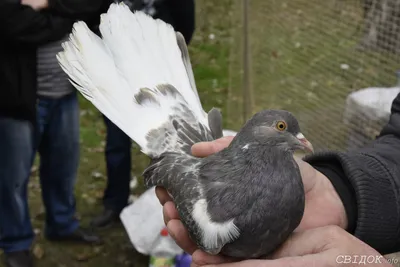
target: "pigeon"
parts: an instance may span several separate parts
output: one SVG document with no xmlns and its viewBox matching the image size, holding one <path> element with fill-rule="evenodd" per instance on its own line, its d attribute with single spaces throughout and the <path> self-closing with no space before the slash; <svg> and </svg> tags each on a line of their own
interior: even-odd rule
<svg viewBox="0 0 400 267">
<path fill-rule="evenodd" d="M 195 143 L 215 140 L 223 136 L 223 118 L 219 109 L 213 108 L 207 113 L 203 109 L 196 86 L 185 38 L 169 24 L 151 17 L 140 11 L 132 12 L 123 3 L 111 4 L 107 12 L 101 15 L 100 37 L 92 32 L 82 20 L 74 24 L 69 40 L 63 43 L 63 49 L 57 56 L 59 64 L 67 74 L 71 82 L 79 92 L 132 139 L 151 160 L 143 175 L 145 185 L 149 188 L 156 186 L 164 187 L 172 197 L 182 221 L 188 230 L 189 235 L 199 248 L 212 255 L 223 255 L 243 259 L 261 258 L 276 250 L 298 226 L 304 213 L 305 195 L 300 172 L 292 154 L 296 151 L 313 151 L 311 143 L 301 133 L 298 121 L 290 112 L 282 110 L 263 110 L 253 115 L 236 134 L 229 146 L 219 152 L 203 158 L 193 156 L 190 149 Z"/>
</svg>

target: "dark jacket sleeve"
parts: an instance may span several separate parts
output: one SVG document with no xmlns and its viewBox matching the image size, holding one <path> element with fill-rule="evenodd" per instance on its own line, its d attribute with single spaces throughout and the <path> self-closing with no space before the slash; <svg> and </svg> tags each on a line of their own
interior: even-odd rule
<svg viewBox="0 0 400 267">
<path fill-rule="evenodd" d="M 21 5 L 18 0 L 0 0 L 0 32 L 5 40 L 12 42 L 39 45 L 60 39 L 71 30 L 73 20 L 55 16 L 47 12 L 38 12 L 27 6 Z"/>
<path fill-rule="evenodd" d="M 180 32 L 184 37 L 187 43 L 189 44 L 192 38 L 195 28 L 195 4 L 194 0 L 170 0 L 166 2 L 169 6 L 169 7 L 173 21 L 174 19 L 175 30 Z"/>
<path fill-rule="evenodd" d="M 328 177 L 336 189 L 344 204 L 350 225 L 347 230 L 383 254 L 395 252 L 400 250 L 400 93 L 392 103 L 390 120 L 375 140 L 365 147 L 343 153 L 335 152 L 321 153 L 307 157 L 304 159 Z"/>
<path fill-rule="evenodd" d="M 80 20 L 85 20 L 90 19 L 94 16 L 100 16 L 100 12 L 106 11 L 105 8 L 109 6 L 111 0 L 49 0 L 49 8 L 53 14 L 54 13 L 58 15 Z"/>
</svg>

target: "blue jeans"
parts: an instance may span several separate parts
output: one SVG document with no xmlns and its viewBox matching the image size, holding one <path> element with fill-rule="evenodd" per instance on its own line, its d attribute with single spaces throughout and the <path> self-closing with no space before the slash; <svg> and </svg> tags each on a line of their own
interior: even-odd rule
<svg viewBox="0 0 400 267">
<path fill-rule="evenodd" d="M 0 214 L 0 248 L 7 252 L 30 248 L 33 238 L 33 233 L 29 213 L 27 199 L 27 183 L 30 172 L 33 144 L 33 128 L 30 122 L 17 120 L 6 117 L 0 117 Z"/>
<path fill-rule="evenodd" d="M 37 150 L 40 155 L 40 181 L 42 189 L 42 196 L 46 211 L 46 222 L 45 233 L 48 237 L 67 235 L 76 230 L 79 224 L 75 216 L 74 184 L 76 179 L 79 157 L 79 111 L 76 93 L 57 99 L 39 97 L 37 108 L 37 124 L 34 132 L 28 123 L 5 118 L 0 118 L 0 145 L 1 149 L 0 158 L 0 246 L 5 252 L 9 252 L 29 249 L 32 243 L 34 236 L 29 216 L 29 210 L 27 202 L 27 185 L 31 166 Z"/>
<path fill-rule="evenodd" d="M 107 130 L 106 145 L 106 149 L 105 153 L 107 172 L 107 185 L 104 193 L 103 202 L 106 209 L 110 209 L 118 213 L 122 211 L 122 210 L 127 204 L 130 192 L 131 168 L 131 138 L 121 130 L 107 118 L 103 116 Z"/>
</svg>

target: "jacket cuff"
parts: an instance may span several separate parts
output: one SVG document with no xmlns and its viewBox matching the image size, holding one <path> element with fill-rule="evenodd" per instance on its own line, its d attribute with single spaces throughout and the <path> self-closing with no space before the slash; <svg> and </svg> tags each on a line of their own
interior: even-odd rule
<svg viewBox="0 0 400 267">
<path fill-rule="evenodd" d="M 48 8 L 51 9 L 56 9 L 57 4 L 57 0 L 48 0 Z"/>
<path fill-rule="evenodd" d="M 325 164 L 332 162 L 339 162 L 343 169 L 344 177 L 341 179 L 348 179 L 355 192 L 357 203 L 357 221 L 354 235 L 376 249 L 382 251 L 386 251 L 395 245 L 398 232 L 400 217 L 397 211 L 397 197 L 391 174 L 387 168 L 377 159 L 369 155 L 358 153 L 339 153 L 327 152 L 309 156 L 303 159 L 312 165 L 317 165 L 322 162 Z"/>
</svg>

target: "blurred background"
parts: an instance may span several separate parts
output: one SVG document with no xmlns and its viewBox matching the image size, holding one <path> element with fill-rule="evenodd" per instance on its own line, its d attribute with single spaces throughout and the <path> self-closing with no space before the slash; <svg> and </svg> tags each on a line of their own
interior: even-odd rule
<svg viewBox="0 0 400 267">
<path fill-rule="evenodd" d="M 342 150 L 359 146 L 376 136 L 386 120 L 390 107 L 387 103 L 396 90 L 400 47 L 400 1 L 390 0 L 220 0 L 216 1 L 196 1 L 196 30 L 189 49 L 200 97 L 206 110 L 216 107 L 222 109 L 226 129 L 239 130 L 244 121 L 261 109 L 285 109 L 293 112 L 299 120 L 303 132 L 317 150 L 331 149 Z M 100 266 L 148 266 L 148 258 L 135 253 L 122 225 L 101 232 L 106 242 L 104 246 L 91 248 L 67 245 L 53 246 L 42 237 L 41 227 L 44 217 L 36 166 L 32 170 L 32 178 L 29 185 L 32 216 L 37 238 L 33 251 L 38 260 L 38 266 L 51 267 Z M 78 208 L 82 221 L 86 223 L 101 210 L 101 199 L 106 179 L 104 157 L 104 147 L 105 129 L 100 113 L 88 102 L 81 98 L 81 161 L 77 188 Z M 149 161 L 133 146 L 132 201 L 143 191 L 140 174 Z M 352 93 L 371 87 L 378 89 L 365 97 L 360 97 Z M 361 115 L 368 107 L 370 116 Z"/>
</svg>

